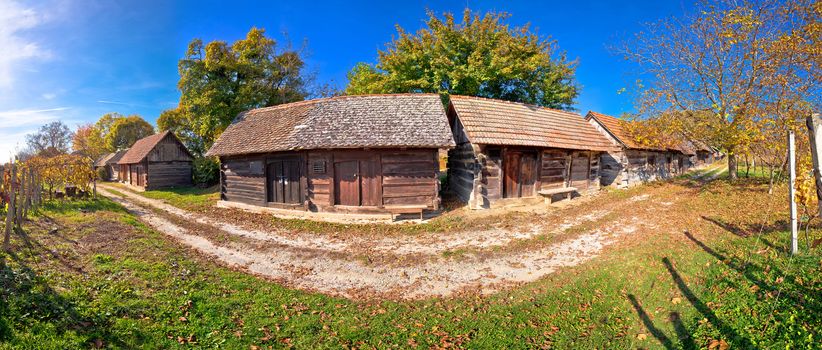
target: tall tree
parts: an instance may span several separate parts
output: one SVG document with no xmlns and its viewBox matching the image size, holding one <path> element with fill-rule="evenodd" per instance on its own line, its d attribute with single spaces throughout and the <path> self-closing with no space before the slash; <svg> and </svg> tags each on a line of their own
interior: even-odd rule
<svg viewBox="0 0 822 350">
<path fill-rule="evenodd" d="M 96 159 L 108 152 L 108 150 L 103 137 L 99 129 L 93 124 L 86 124 L 84 125 L 80 125 L 74 133 L 72 144 L 72 148 L 73 150 L 93 159 Z"/>
<path fill-rule="evenodd" d="M 26 144 L 37 154 L 44 154 L 50 156 L 66 153 L 69 151 L 73 135 L 68 126 L 60 121 L 55 121 L 42 126 L 37 132 L 26 136 Z"/>
<path fill-rule="evenodd" d="M 105 137 L 105 141 L 108 149 L 115 151 L 130 148 L 137 140 L 154 134 L 154 127 L 138 115 L 130 115 L 132 116 L 116 118 L 112 123 L 111 128 Z"/>
<path fill-rule="evenodd" d="M 639 62 L 652 77 L 641 97 L 642 115 L 653 117 L 665 111 L 683 111 L 679 116 L 689 121 L 675 124 L 697 126 L 700 131 L 691 133 L 699 140 L 722 148 L 728 155 L 729 172 L 732 179 L 737 178 L 737 155 L 749 152 L 753 143 L 760 141 L 762 128 L 767 119 L 793 119 L 798 114 L 807 113 L 808 104 L 802 102 L 814 85 L 818 91 L 819 81 L 812 76 L 794 69 L 797 61 L 787 58 L 793 50 L 780 50 L 780 41 L 794 37 L 790 33 L 799 31 L 803 20 L 797 13 L 815 6 L 818 20 L 819 5 L 809 0 L 785 1 L 719 0 L 701 3 L 693 14 L 680 18 L 669 18 L 650 25 L 624 46 L 625 57 Z M 818 41 L 810 43 L 818 58 Z M 772 123 L 782 125 L 794 123 L 781 120 Z"/>
<path fill-rule="evenodd" d="M 279 50 L 274 40 L 265 36 L 265 29 L 252 28 L 245 38 L 230 45 L 223 41 L 213 41 L 205 45 L 200 39 L 193 40 L 189 45 L 184 58 L 179 61 L 180 78 L 178 86 L 182 94 L 177 108 L 163 112 L 158 120 L 160 130 L 171 130 L 181 138 L 194 153 L 203 154 L 239 113 L 249 109 L 303 100 L 307 95 L 307 80 L 304 74 L 304 62 L 299 52 L 291 49 Z"/>
<path fill-rule="evenodd" d="M 507 24 L 508 14 L 491 12 L 481 15 L 465 9 L 461 23 L 456 22 L 453 14 L 445 13 L 442 19 L 429 10 L 425 27 L 413 35 L 397 25 L 398 38 L 389 43 L 387 49 L 378 52 L 378 61 L 376 65 L 359 63 L 348 73 L 349 83 L 346 93 L 353 94 L 422 92 L 467 95 L 502 99 L 564 109 L 571 109 L 579 89 L 575 82 L 575 62 L 567 60 L 564 52 L 558 52 L 555 41 L 540 36 L 527 25 L 513 28 Z"/>
</svg>

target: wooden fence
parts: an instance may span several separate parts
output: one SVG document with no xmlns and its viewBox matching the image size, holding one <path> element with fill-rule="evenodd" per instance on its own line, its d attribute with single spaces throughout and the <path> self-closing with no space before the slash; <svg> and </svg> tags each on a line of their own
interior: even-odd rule
<svg viewBox="0 0 822 350">
<path fill-rule="evenodd" d="M 91 195 L 96 197 L 96 181 L 90 160 L 77 156 L 65 155 L 51 158 L 35 157 L 24 162 L 13 161 L 3 167 L 0 171 L 2 175 L 2 182 L 0 186 L 0 210 L 5 209 L 3 250 L 9 251 L 11 233 L 16 230 L 22 230 L 22 225 L 32 211 L 38 207 L 46 200 L 72 198 Z M 64 191 L 59 190 L 61 186 Z"/>
</svg>

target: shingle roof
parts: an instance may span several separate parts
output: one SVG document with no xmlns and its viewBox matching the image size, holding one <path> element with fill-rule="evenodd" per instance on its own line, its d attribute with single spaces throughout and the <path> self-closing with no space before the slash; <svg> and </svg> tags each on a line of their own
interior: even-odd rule
<svg viewBox="0 0 822 350">
<path fill-rule="evenodd" d="M 170 131 L 164 131 L 164 132 L 146 137 L 136 141 L 132 147 L 128 149 L 119 161 L 118 164 L 132 164 L 141 162 L 151 151 L 159 143 L 167 136 L 170 134 Z M 171 137 L 175 137 L 172 133 Z"/>
<path fill-rule="evenodd" d="M 511 145 L 606 151 L 615 148 L 612 144 L 580 115 L 571 112 L 556 110 L 538 106 L 492 99 L 464 96 L 451 96 L 451 103 L 471 142 L 478 144 Z"/>
<path fill-rule="evenodd" d="M 305 101 L 251 110 L 239 114 L 233 122 L 222 134 L 207 153 L 208 157 L 307 149 L 416 147 L 435 148 L 451 148 L 454 144 L 439 94 L 396 94 L 392 95 L 374 95 L 342 96 Z"/>
<path fill-rule="evenodd" d="M 589 110 L 585 120 L 594 119 L 608 131 L 608 132 L 628 149 L 637 149 L 659 151 L 678 151 L 686 154 L 693 155 L 697 149 L 701 148 L 700 144 L 704 144 L 689 140 L 683 137 L 674 137 L 666 141 L 663 140 L 662 143 L 666 143 L 670 146 L 664 146 L 656 147 L 643 145 L 635 141 L 624 127 L 628 121 L 623 120 L 607 115 Z"/>
<path fill-rule="evenodd" d="M 130 149 L 124 149 L 126 150 L 121 150 L 114 153 L 112 157 L 107 160 L 107 164 L 118 164 L 119 162 L 128 151 Z"/>
<path fill-rule="evenodd" d="M 109 153 L 103 155 L 94 162 L 94 167 L 102 167 L 109 163 L 110 159 L 114 157 L 115 153 Z"/>
<path fill-rule="evenodd" d="M 637 143 L 624 127 L 624 123 L 628 122 L 608 115 L 592 111 L 589 111 L 585 120 L 593 118 L 601 125 L 619 142 L 629 149 L 656 149 L 656 148 L 645 146 Z"/>
</svg>

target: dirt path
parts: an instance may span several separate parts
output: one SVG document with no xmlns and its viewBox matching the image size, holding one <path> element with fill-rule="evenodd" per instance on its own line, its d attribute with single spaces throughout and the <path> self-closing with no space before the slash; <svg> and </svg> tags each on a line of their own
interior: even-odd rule
<svg viewBox="0 0 822 350">
<path fill-rule="evenodd" d="M 337 238 L 319 235 L 252 230 L 177 208 L 163 202 L 125 191 L 122 198 L 106 190 L 111 187 L 101 186 L 100 193 L 119 203 L 151 227 L 227 264 L 279 282 L 290 287 L 353 298 L 371 297 L 397 299 L 410 299 L 450 295 L 464 291 L 493 292 L 514 284 L 534 281 L 561 268 L 578 265 L 596 257 L 602 249 L 625 236 L 634 235 L 642 229 L 656 227 L 654 207 L 668 206 L 685 199 L 680 196 L 666 194 L 658 188 L 650 188 L 642 194 L 613 203 L 592 203 L 584 214 L 564 217 L 558 221 L 543 220 L 538 216 L 523 229 L 511 230 L 501 226 L 478 231 L 392 237 L 373 240 L 355 237 Z M 615 209 L 633 208 L 631 216 L 608 215 Z M 237 239 L 220 240 L 206 230 Z M 456 250 L 464 251 L 458 255 L 443 254 Z M 379 256 L 379 262 L 372 263 L 370 256 Z"/>
</svg>

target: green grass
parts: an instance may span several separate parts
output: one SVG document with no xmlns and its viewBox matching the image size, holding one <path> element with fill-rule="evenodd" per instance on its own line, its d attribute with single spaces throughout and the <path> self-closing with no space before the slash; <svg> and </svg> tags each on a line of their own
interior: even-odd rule
<svg viewBox="0 0 822 350">
<path fill-rule="evenodd" d="M 174 206 L 187 210 L 200 211 L 212 207 L 219 199 L 219 186 L 213 186 L 208 188 L 188 187 L 173 188 L 138 192 L 138 194 L 154 199 L 162 200 Z M 114 183 L 107 184 L 126 191 L 133 191 L 123 184 Z"/>
<path fill-rule="evenodd" d="M 294 290 L 219 266 L 146 227 L 109 200 L 55 202 L 47 204 L 33 222 L 26 225 L 27 241 L 15 235 L 12 254 L 0 253 L 0 348 L 49 349 L 87 348 L 96 344 L 114 348 L 248 348 L 253 344 L 261 347 L 334 348 L 434 347 L 448 345 L 464 348 L 703 348 L 722 341 L 734 348 L 812 348 L 818 345 L 822 320 L 821 249 L 803 247 L 802 255 L 790 259 L 784 251 L 788 240 L 784 227 L 785 206 L 780 197 L 767 197 L 763 182 L 743 181 L 734 184 L 718 181 L 695 194 L 693 199 L 676 208 L 682 218 L 670 220 L 670 227 L 644 232 L 588 263 L 553 274 L 538 281 L 490 296 L 469 296 L 408 302 L 382 301 L 360 302 Z M 767 211 L 772 213 L 763 235 L 757 234 Z M 667 184 L 672 192 L 688 192 L 688 187 Z M 820 230 L 811 230 L 812 239 L 822 237 Z M 688 228 L 687 234 L 670 228 Z"/>
</svg>

